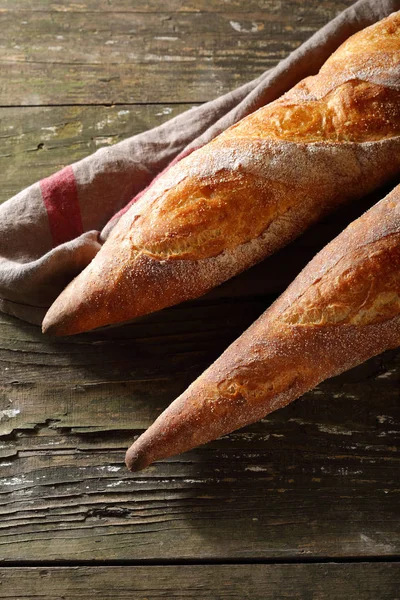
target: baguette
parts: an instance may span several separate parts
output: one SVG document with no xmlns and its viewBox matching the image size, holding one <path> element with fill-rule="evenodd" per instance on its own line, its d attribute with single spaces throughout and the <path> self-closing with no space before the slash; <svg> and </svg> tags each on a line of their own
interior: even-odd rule
<svg viewBox="0 0 400 600">
<path fill-rule="evenodd" d="M 327 61 L 316 76 L 306 78 L 279 99 L 253 113 L 169 169 L 122 217 L 90 265 L 69 284 L 49 309 L 43 324 L 43 331 L 57 335 L 68 335 L 131 319 L 198 296 L 254 264 L 295 238 L 311 224 L 342 203 L 365 195 L 400 172 L 400 11 L 349 38 Z"/>
<path fill-rule="evenodd" d="M 350 225 L 312 260 L 270 308 L 237 340 L 178 398 L 165 410 L 155 422 L 128 450 L 125 463 L 132 470 L 139 470 L 156 460 L 180 453 L 258 420 L 267 414 L 288 404 L 327 378 L 334 376 L 386 350 L 400 345 L 400 185 L 384 199 Z"/>
</svg>

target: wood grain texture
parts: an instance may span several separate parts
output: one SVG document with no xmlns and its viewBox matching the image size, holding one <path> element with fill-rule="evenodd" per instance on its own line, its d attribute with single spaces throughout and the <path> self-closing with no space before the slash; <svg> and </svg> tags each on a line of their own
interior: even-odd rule
<svg viewBox="0 0 400 600">
<path fill-rule="evenodd" d="M 1 108 L 0 149 L 0 170 L 1 176 L 0 203 L 36 181 L 51 174 L 69 164 L 85 157 L 102 147 L 110 145 L 159 125 L 182 112 L 191 108 L 193 104 L 164 104 L 158 105 L 81 106 L 51 107 L 33 107 Z"/>
<path fill-rule="evenodd" d="M 0 494 L 0 544 L 2 560 L 134 560 L 288 558 L 347 556 L 392 556 L 399 552 L 398 511 L 398 452 L 400 416 L 397 404 L 398 394 L 399 354 L 393 351 L 321 386 L 296 403 L 258 423 L 190 453 L 160 463 L 136 477 L 128 473 L 123 465 L 124 451 L 134 435 L 138 435 L 207 363 L 239 326 L 226 327 L 235 314 L 245 313 L 246 303 L 229 308 L 224 301 L 190 311 L 183 306 L 126 327 L 56 342 L 43 339 L 38 329 L 2 316 L 0 364 L 2 375 Z"/>
<path fill-rule="evenodd" d="M 6 12 L 29 11 L 82 12 L 103 12 L 112 13 L 117 12 L 140 13 L 160 13 L 160 0 L 81 0 L 75 3 L 68 0 L 18 0 L 0 0 L 0 9 Z M 301 14 L 306 14 L 311 2 L 306 3 L 302 0 L 287 0 L 284 8 L 279 0 L 225 0 L 221 4 L 221 0 L 168 0 L 168 4 L 164 6 L 169 12 L 209 12 L 213 13 L 224 12 L 228 9 L 238 13 L 261 12 L 267 11 L 272 14 L 279 14 L 287 6 L 288 13 L 295 7 Z M 320 10 L 328 14 L 342 10 L 352 3 L 347 0 L 323 0 L 320 4 Z"/>
<path fill-rule="evenodd" d="M 147 102 L 168 102 L 172 99 L 170 82 L 174 80 L 174 101 L 195 102 L 208 100 L 256 77 L 288 54 L 314 32 L 352 2 L 323 3 L 313 0 L 307 3 L 297 1 L 288 3 L 283 12 L 276 3 L 270 2 L 243 15 L 227 4 L 223 13 L 218 3 L 210 4 L 207 11 L 170 11 L 153 13 L 139 12 L 125 12 L 117 5 L 108 5 L 108 10 L 96 10 L 91 2 L 91 11 L 55 10 L 55 3 L 32 3 L 38 10 L 14 10 L 9 2 L 0 13 L 0 28 L 4 32 L 0 49 L 1 84 L 0 89 L 0 106 L 84 103 L 89 104 Z"/>
<path fill-rule="evenodd" d="M 355 600 L 397 600 L 400 581 L 400 569 L 397 563 L 377 564 L 329 564 L 279 565 L 223 565 L 121 567 L 40 568 L 0 569 L 0 599 L 9 599 L 27 600 L 39 597 L 44 600 L 103 599 L 155 600 L 159 598 L 197 600 L 220 600 L 228 598 L 232 600 L 274 600 L 278 598 L 325 600 L 341 600 L 346 597 Z"/>
</svg>

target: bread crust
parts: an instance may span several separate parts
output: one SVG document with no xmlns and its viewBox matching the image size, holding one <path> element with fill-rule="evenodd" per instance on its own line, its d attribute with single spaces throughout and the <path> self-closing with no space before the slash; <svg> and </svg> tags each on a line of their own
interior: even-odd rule
<svg viewBox="0 0 400 600">
<path fill-rule="evenodd" d="M 152 462 L 190 449 L 255 421 L 292 401 L 325 379 L 338 374 L 386 350 L 400 346 L 400 185 L 393 192 L 353 223 L 319 253 L 306 267 L 278 300 L 185 391 L 128 450 L 126 461 L 130 469 L 139 470 Z"/>
<path fill-rule="evenodd" d="M 304 80 L 279 99 L 247 117 L 167 171 L 121 219 L 92 263 L 64 291 L 49 310 L 43 325 L 43 330 L 58 335 L 66 335 L 113 323 L 121 322 L 200 295 L 275 251 L 299 235 L 311 224 L 342 203 L 366 194 L 400 172 L 400 11 L 349 38 L 328 60 L 317 75 Z"/>
</svg>

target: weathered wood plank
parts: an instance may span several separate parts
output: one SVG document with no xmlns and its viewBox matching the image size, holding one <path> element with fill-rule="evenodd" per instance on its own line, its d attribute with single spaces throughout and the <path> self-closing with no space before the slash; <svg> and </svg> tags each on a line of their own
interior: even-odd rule
<svg viewBox="0 0 400 600">
<path fill-rule="evenodd" d="M 395 600 L 398 596 L 398 589 L 400 585 L 400 571 L 398 563 L 366 564 L 330 564 L 256 565 L 223 565 L 112 567 L 7 568 L 0 569 L 0 599 L 27 600 L 38 598 L 45 600 L 106 599 L 155 600 L 159 598 L 197 600 L 220 600 L 224 599 L 239 600 L 246 598 L 253 600 L 274 600 L 278 598 L 325 600 L 342 600 L 347 597 L 356 600 Z"/>
<path fill-rule="evenodd" d="M 183 111 L 191 108 L 193 104 L 167 104 L 163 105 L 79 106 L 57 107 L 0 108 L 1 121 L 0 126 L 0 203 L 34 182 L 94 152 L 104 146 L 110 145 L 143 131 L 159 125 Z"/>
<path fill-rule="evenodd" d="M 173 373 L 164 378 L 135 379 L 132 373 L 126 373 L 127 381 L 67 384 L 61 385 L 59 380 L 48 384 L 2 384 L 0 406 L 2 443 L 0 455 L 6 456 L 32 450 L 51 450 L 52 443 L 67 448 L 79 446 L 101 448 L 101 436 L 79 438 L 79 434 L 102 432 L 121 434 L 124 440 L 116 442 L 116 447 L 121 447 L 125 440 L 149 426 L 167 404 L 181 392 L 196 374 L 192 366 L 187 365 L 175 378 Z M 346 453 L 353 451 L 392 458 L 398 443 L 400 417 L 397 406 L 400 357 L 398 353 L 389 352 L 372 360 L 340 377 L 320 385 L 286 411 L 275 413 L 251 428 L 252 435 L 235 433 L 219 443 L 236 449 L 234 442 L 255 439 L 266 432 L 268 441 L 271 435 L 281 439 L 281 447 L 286 436 L 293 443 L 297 440 L 311 452 L 316 436 L 334 454 L 340 439 L 340 448 Z M 105 448 L 110 448 L 110 436 L 104 435 Z M 73 442 L 64 437 L 69 433 L 73 436 Z"/>
<path fill-rule="evenodd" d="M 102 416 L 95 398 L 104 397 L 104 407 L 110 406 L 111 395 L 117 393 L 122 403 L 128 403 L 133 390 L 128 385 L 136 386 L 136 395 L 147 407 L 150 401 L 160 409 L 175 396 L 252 321 L 262 309 L 263 299 L 257 300 L 242 299 L 236 302 L 217 301 L 210 305 L 204 301 L 199 301 L 195 309 L 186 304 L 151 315 L 129 325 L 100 332 L 56 340 L 42 335 L 39 328 L 4 315 L 0 319 L 0 365 L 2 400 L 1 410 L 16 409 L 20 411 L 10 422 L 3 413 L 0 431 L 7 435 L 9 427 L 29 428 L 41 414 L 47 419 L 57 419 L 59 414 L 64 415 L 68 405 L 81 404 L 80 417 L 88 410 L 88 419 L 94 419 L 93 426 L 102 427 L 112 414 Z M 328 383 L 327 395 L 331 386 L 361 380 L 358 398 L 362 397 L 364 390 L 370 394 L 375 383 L 372 377 L 378 377 L 375 390 L 378 394 L 380 388 L 396 395 L 400 355 L 395 350 L 370 361 Z M 122 429 L 135 427 L 120 417 Z M 60 426 L 69 426 L 62 417 Z M 116 429 L 115 422 L 116 414 L 110 429 Z M 152 419 L 156 416 L 154 412 L 147 417 Z M 110 394 L 107 386 L 114 386 Z M 142 426 L 148 426 L 149 419 Z M 337 419 L 342 417 L 340 410 Z"/>
<path fill-rule="evenodd" d="M 20 457 L 18 473 L 7 480 L 8 491 L 1 494 L 1 513 L 0 540 L 1 558 L 5 563 L 19 561 L 131 560 L 140 561 L 188 560 L 299 559 L 321 557 L 351 557 L 396 556 L 399 550 L 398 509 L 395 462 L 363 457 L 363 461 L 341 455 L 333 460 L 322 452 L 309 454 L 298 446 L 287 452 L 280 448 L 256 450 L 248 444 L 248 450 L 208 449 L 157 464 L 146 473 L 135 476 L 127 475 L 122 464 L 123 451 L 66 450 L 32 453 Z"/>
<path fill-rule="evenodd" d="M 118 12 L 137 13 L 160 13 L 160 0 L 79 0 L 79 2 L 72 2 L 68 0 L 59 0 L 55 2 L 51 0 L 0 0 L 0 10 L 13 12 L 20 11 L 43 11 L 68 12 L 103 12 L 114 13 Z M 215 13 L 224 12 L 228 9 L 240 13 L 245 13 L 260 11 L 270 13 L 276 13 L 282 10 L 281 2 L 274 0 L 226 0 L 222 3 L 218 0 L 168 0 L 167 8 L 169 12 L 211 12 Z M 351 0 L 324 0 L 320 5 L 320 10 L 328 14 L 342 10 L 351 4 Z M 285 4 L 289 13 L 295 7 L 300 11 L 307 11 L 307 5 L 313 4 L 314 0 L 306 3 L 302 0 L 286 0 Z"/>
<path fill-rule="evenodd" d="M 206 361 L 211 352 L 207 353 L 204 347 L 198 351 L 199 364 L 195 364 L 190 353 L 182 359 L 179 372 L 174 367 L 174 361 L 167 357 L 168 343 L 163 353 L 158 351 L 149 359 L 155 362 L 167 362 L 167 368 L 160 373 L 156 368 L 153 374 L 137 367 L 137 360 L 133 354 L 130 361 L 121 361 L 120 348 L 129 351 L 132 341 L 119 345 L 114 356 L 114 365 L 104 356 L 97 361 L 103 368 L 104 375 L 96 381 L 84 375 L 84 371 L 93 368 L 88 355 L 98 352 L 99 346 L 87 344 L 80 358 L 64 349 L 64 357 L 80 359 L 83 374 L 80 379 L 55 377 L 55 373 L 63 370 L 58 359 L 47 354 L 47 360 L 53 364 L 53 374 L 47 369 L 48 381 L 40 377 L 17 381 L 8 373 L 10 367 L 3 368 L 4 380 L 0 388 L 0 435 L 6 436 L 13 432 L 38 428 L 48 422 L 53 430 L 96 431 L 141 430 L 149 426 L 163 408 L 186 387 L 201 369 L 201 362 Z M 306 395 L 314 410 L 306 421 L 314 424 L 316 431 L 338 432 L 341 436 L 350 436 L 349 431 L 358 432 L 370 439 L 364 439 L 366 446 L 382 442 L 392 446 L 396 441 L 398 384 L 400 375 L 400 353 L 393 351 L 377 357 L 337 378 L 322 384 Z M 392 415 L 380 423 L 382 409 L 373 394 L 385 399 L 385 407 Z M 360 402 L 364 410 L 369 410 L 368 422 L 357 422 Z M 333 397 L 332 405 L 327 418 L 326 408 L 319 414 L 317 408 L 319 401 L 327 403 Z M 343 437 L 344 448 L 349 451 L 354 440 Z M 276 422 L 279 429 L 287 428 L 286 416 Z M 26 362 L 27 373 L 33 370 L 32 363 Z M 75 370 L 71 360 L 69 364 L 70 372 Z M 348 405 L 345 416 L 342 410 Z M 388 440 L 376 439 L 388 436 Z M 300 410 L 301 402 L 295 405 Z M 380 449 L 385 451 L 385 445 Z"/>
<path fill-rule="evenodd" d="M 174 81 L 174 101 L 199 102 L 210 99 L 259 75 L 285 56 L 325 23 L 344 6 L 352 2 L 322 4 L 316 0 L 307 3 L 295 2 L 284 10 L 273 3 L 264 10 L 248 13 L 244 20 L 237 17 L 235 11 L 225 5 L 225 12 L 166 12 L 157 14 L 113 12 L 111 18 L 109 12 L 32 11 L 24 13 L 4 10 L 0 12 L 0 24 L 2 35 L 0 50 L 1 84 L 0 89 L 0 106 L 87 103 L 102 104 L 142 102 L 169 102 L 171 98 L 171 81 Z M 82 42 L 77 43 L 77 31 Z"/>
</svg>

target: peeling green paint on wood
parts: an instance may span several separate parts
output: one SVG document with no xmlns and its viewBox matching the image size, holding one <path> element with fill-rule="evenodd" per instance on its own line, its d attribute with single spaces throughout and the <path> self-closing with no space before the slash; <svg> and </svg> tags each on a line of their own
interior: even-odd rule
<svg viewBox="0 0 400 600">
<path fill-rule="evenodd" d="M 1 114 L 0 140 L 1 144 L 0 157 L 0 169 L 1 177 L 0 202 L 6 200 L 24 188 L 71 163 L 81 159 L 101 148 L 115 143 L 146 130 L 159 125 L 182 112 L 191 108 L 193 104 L 167 104 L 163 105 L 76 106 L 58 107 L 0 108 Z"/>
</svg>

